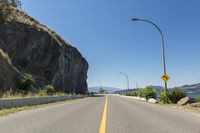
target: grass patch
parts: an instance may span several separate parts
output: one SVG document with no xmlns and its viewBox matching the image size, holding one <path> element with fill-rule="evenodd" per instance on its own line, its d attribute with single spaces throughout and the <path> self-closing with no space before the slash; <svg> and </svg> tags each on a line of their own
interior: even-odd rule
<svg viewBox="0 0 200 133">
<path fill-rule="evenodd" d="M 40 90 L 39 93 L 31 93 L 31 92 L 26 94 L 20 93 L 14 93 L 11 91 L 6 92 L 1 95 L 0 94 L 0 99 L 3 98 L 1 99 L 5 99 L 20 98 L 27 98 L 42 97 L 57 96 L 68 96 L 77 95 L 75 94 L 70 94 L 61 92 L 57 92 L 52 95 L 48 95 L 45 90 Z"/>
</svg>

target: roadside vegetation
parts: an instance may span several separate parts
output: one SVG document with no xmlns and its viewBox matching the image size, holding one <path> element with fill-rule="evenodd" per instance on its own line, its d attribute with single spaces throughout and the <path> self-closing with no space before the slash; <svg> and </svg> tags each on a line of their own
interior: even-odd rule
<svg viewBox="0 0 200 133">
<path fill-rule="evenodd" d="M 27 94 L 30 90 L 32 86 L 35 82 L 35 80 L 31 74 L 25 74 L 24 78 L 22 79 L 20 83 L 18 89 L 19 87 L 19 90 L 22 94 L 27 95 Z"/>
<path fill-rule="evenodd" d="M 156 99 L 157 95 L 156 89 L 152 87 L 148 87 L 144 88 L 141 88 L 138 90 L 131 92 L 126 93 L 126 96 L 137 96 L 141 98 L 145 98 L 147 100 L 151 98 L 152 98 Z"/>
<path fill-rule="evenodd" d="M 0 98 L 21 98 L 36 97 L 40 97 L 57 96 L 64 96 L 77 95 L 77 94 L 61 92 L 62 91 L 56 91 L 54 87 L 51 85 L 50 84 L 43 87 L 38 90 L 39 89 L 34 88 L 33 84 L 34 85 L 36 81 L 34 77 L 30 74 L 26 73 L 23 78 L 19 84 L 17 89 L 13 90 L 13 89 L 8 90 L 10 91 L 2 92 L 0 88 Z M 92 96 L 95 94 L 88 92 L 87 91 L 85 95 Z"/>
<path fill-rule="evenodd" d="M 148 87 L 139 89 L 132 92 L 130 92 L 126 93 L 126 96 L 134 96 L 142 98 L 145 98 L 147 100 L 151 98 L 156 99 L 162 103 L 168 103 L 166 102 L 170 103 L 175 104 L 181 99 L 185 97 L 186 97 L 186 92 L 181 89 L 177 87 L 173 88 L 168 90 L 167 95 L 166 94 L 164 91 L 158 92 L 154 87 L 150 87 L 150 86 Z M 198 97 L 197 96 L 196 101 L 200 102 L 200 97 Z M 168 101 L 167 99 L 168 96 Z"/>
<path fill-rule="evenodd" d="M 138 96 L 147 99 L 145 100 L 150 100 L 148 99 L 152 98 L 156 99 L 157 95 L 155 88 L 151 87 L 147 87 L 145 88 L 139 89 L 138 94 Z"/>
<path fill-rule="evenodd" d="M 160 106 L 166 107 L 183 110 L 195 112 L 200 112 L 200 96 L 198 96 L 195 98 L 193 98 L 187 97 L 186 92 L 180 88 L 176 87 L 168 90 L 166 94 L 164 91 L 161 91 L 161 92 L 152 87 L 145 87 L 147 88 L 143 88 L 135 90 L 131 92 L 128 92 L 124 95 L 129 96 L 134 96 L 147 99 L 146 100 L 146 101 L 151 98 L 157 100 Z"/>
<path fill-rule="evenodd" d="M 166 96 L 166 93 L 165 92 L 161 92 L 160 95 L 160 101 L 163 103 L 167 103 L 167 97 L 168 95 L 168 102 L 171 103 L 175 104 L 181 99 L 185 97 L 186 97 L 186 92 L 185 92 L 181 89 L 177 87 L 176 87 L 172 89 L 169 89 Z"/>
</svg>

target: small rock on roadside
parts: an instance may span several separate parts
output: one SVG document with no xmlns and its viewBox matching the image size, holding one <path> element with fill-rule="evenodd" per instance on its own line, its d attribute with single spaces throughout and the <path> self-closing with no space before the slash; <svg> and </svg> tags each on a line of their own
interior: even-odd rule
<svg viewBox="0 0 200 133">
<path fill-rule="evenodd" d="M 152 99 L 152 98 L 148 100 L 148 102 L 156 104 L 157 103 L 159 102 L 155 99 Z"/>
</svg>

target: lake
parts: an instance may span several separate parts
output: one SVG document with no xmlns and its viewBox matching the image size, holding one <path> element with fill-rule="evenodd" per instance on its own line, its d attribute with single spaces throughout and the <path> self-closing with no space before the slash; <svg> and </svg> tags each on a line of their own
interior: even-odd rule
<svg viewBox="0 0 200 133">
<path fill-rule="evenodd" d="M 198 92 L 189 92 L 191 93 L 187 93 L 187 97 L 188 96 L 192 98 L 196 98 L 194 97 L 200 96 L 200 93 Z"/>
</svg>

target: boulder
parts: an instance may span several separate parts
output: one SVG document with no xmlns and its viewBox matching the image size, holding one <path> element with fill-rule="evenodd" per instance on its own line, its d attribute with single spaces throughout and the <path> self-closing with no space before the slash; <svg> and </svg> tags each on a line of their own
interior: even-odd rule
<svg viewBox="0 0 200 133">
<path fill-rule="evenodd" d="M 181 99 L 176 103 L 179 105 L 186 105 L 190 103 L 194 102 L 194 99 L 193 99 L 189 97 L 185 97 Z"/>
<path fill-rule="evenodd" d="M 68 93 L 72 92 L 81 93 L 85 93 L 87 90 L 87 76 L 88 64 L 86 60 L 82 55 L 77 49 L 67 42 L 56 33 L 50 29 L 46 26 L 41 24 L 33 18 L 29 16 L 23 12 L 14 7 L 10 6 L 5 10 L 9 10 L 9 14 L 6 17 L 3 23 L 0 24 L 0 49 L 6 53 L 10 59 L 10 63 L 6 64 L 13 68 L 16 68 L 17 71 L 22 74 L 28 73 L 32 74 L 36 81 L 33 88 L 40 88 L 51 83 L 57 91 L 64 91 Z M 0 82 L 2 87 L 4 87 L 0 89 L 10 89 L 10 86 L 7 86 L 7 82 L 10 81 L 11 87 L 17 88 L 17 86 L 11 75 L 10 77 L 8 74 L 5 78 L 0 78 Z M 10 70 L 4 69 L 4 73 L 10 73 Z M 2 65 L 0 69 L 4 68 Z M 8 79 L 12 78 L 12 80 Z"/>
</svg>

